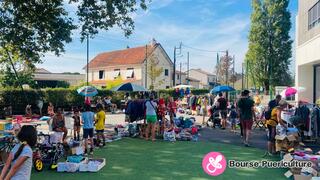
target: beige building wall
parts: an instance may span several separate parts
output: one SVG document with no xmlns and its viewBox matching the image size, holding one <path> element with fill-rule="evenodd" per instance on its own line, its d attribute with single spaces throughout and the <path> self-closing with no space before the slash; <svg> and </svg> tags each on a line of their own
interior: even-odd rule
<svg viewBox="0 0 320 180">
<path fill-rule="evenodd" d="M 318 1 L 319 0 L 299 0 L 298 15 L 299 20 L 297 22 L 298 26 L 297 30 L 298 34 L 297 41 L 298 46 L 300 46 L 308 41 L 312 39 L 320 34 L 320 27 L 319 25 L 309 30 L 308 25 L 308 13 L 309 9 L 313 7 Z"/>
<path fill-rule="evenodd" d="M 146 64 L 152 55 L 154 55 L 158 58 L 159 62 L 159 63 L 157 66 L 157 68 L 161 67 L 163 68 L 163 72 L 162 75 L 157 78 L 155 82 L 155 90 L 171 88 L 173 81 L 172 83 L 173 66 L 170 59 L 166 55 L 162 48 L 158 47 L 157 47 L 149 58 L 143 63 L 142 67 L 143 67 L 141 72 L 142 74 L 142 83 L 148 90 L 151 84 L 151 80 L 149 77 L 147 80 L 147 86 L 145 83 L 145 78 Z M 167 77 L 165 74 L 165 70 L 167 69 L 169 71 Z M 160 85 L 157 83 L 162 80 L 163 80 L 163 83 Z"/>
<path fill-rule="evenodd" d="M 199 86 L 200 89 L 208 89 L 210 88 L 209 81 L 214 82 L 214 76 L 208 75 L 200 72 L 194 69 L 191 69 L 189 72 L 190 79 L 191 78 L 196 79 L 200 81 Z"/>
<path fill-rule="evenodd" d="M 296 47 L 296 76 L 295 83 L 297 87 L 302 87 L 306 88 L 306 91 L 297 94 L 297 100 L 307 100 L 311 102 L 316 98 L 320 97 L 314 97 L 314 88 L 315 84 L 314 73 L 314 68 L 316 65 L 320 65 L 320 24 L 317 24 L 314 28 L 309 29 L 308 24 L 308 13 L 309 9 L 313 7 L 319 0 L 299 0 L 299 5 L 298 14 L 296 18 L 296 42 L 297 40 Z M 315 83 L 320 83 L 319 81 Z"/>
<path fill-rule="evenodd" d="M 133 79 L 137 80 L 141 80 L 142 78 L 142 74 L 141 70 L 142 66 L 140 65 L 124 65 L 120 66 L 120 65 L 118 66 L 112 66 L 90 69 L 89 74 L 89 81 L 110 80 L 114 80 L 114 77 L 115 69 L 120 69 L 120 75 L 123 80 L 132 79 L 126 77 L 127 69 L 129 68 L 133 68 L 134 73 L 134 77 Z M 104 71 L 104 77 L 103 79 L 99 79 L 99 71 L 102 70 Z"/>
</svg>

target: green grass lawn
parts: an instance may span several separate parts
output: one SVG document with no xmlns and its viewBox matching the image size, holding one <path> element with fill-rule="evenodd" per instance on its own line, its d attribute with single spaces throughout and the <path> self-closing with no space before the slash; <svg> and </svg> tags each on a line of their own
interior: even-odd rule
<svg viewBox="0 0 320 180">
<path fill-rule="evenodd" d="M 279 179 L 285 179 L 284 174 L 286 170 L 282 169 L 233 169 L 227 168 L 223 175 L 216 177 L 211 177 L 204 172 L 201 165 L 203 156 L 209 152 L 216 151 L 223 153 L 228 160 L 232 159 L 239 160 L 262 160 L 263 151 L 259 149 L 242 147 L 230 145 L 205 142 L 181 142 L 171 143 L 159 141 L 153 143 L 138 139 L 130 139 L 128 138 L 108 144 L 107 148 L 96 150 L 93 157 L 102 157 L 107 159 L 106 165 L 99 173 L 59 173 L 51 171 L 45 171 L 40 173 L 32 172 L 32 180 L 54 179 L 81 180 L 89 179 L 92 180 L 102 179 L 121 180 L 131 180 L 135 179 L 140 180 L 147 180 L 151 179 L 158 180 L 165 180 L 170 179 L 174 180 L 181 179 L 199 180 L 212 179 L 268 179 L 272 178 L 272 180 Z"/>
</svg>

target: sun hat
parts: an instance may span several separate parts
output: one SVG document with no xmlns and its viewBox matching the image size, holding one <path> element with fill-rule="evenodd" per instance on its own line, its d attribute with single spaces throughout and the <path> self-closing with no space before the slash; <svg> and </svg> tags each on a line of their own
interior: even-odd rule
<svg viewBox="0 0 320 180">
<path fill-rule="evenodd" d="M 284 100 L 280 100 L 279 105 L 280 106 L 284 106 L 288 105 L 288 102 Z"/>
</svg>

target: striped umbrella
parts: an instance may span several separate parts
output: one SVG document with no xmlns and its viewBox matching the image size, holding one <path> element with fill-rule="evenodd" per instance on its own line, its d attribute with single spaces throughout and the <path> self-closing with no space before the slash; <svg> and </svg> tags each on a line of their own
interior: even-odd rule
<svg viewBox="0 0 320 180">
<path fill-rule="evenodd" d="M 91 86 L 84 86 L 82 87 L 77 90 L 78 94 L 79 94 L 86 97 L 92 97 L 98 94 L 98 92 L 96 88 Z"/>
<path fill-rule="evenodd" d="M 144 92 L 149 90 L 146 89 L 142 86 L 131 83 L 124 83 L 126 84 L 122 84 L 112 89 L 112 91 L 118 91 L 133 92 Z"/>
</svg>

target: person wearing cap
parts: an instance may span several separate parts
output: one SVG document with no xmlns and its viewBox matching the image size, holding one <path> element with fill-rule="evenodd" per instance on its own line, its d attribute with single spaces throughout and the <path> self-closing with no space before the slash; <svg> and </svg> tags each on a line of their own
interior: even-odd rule
<svg viewBox="0 0 320 180">
<path fill-rule="evenodd" d="M 243 137 L 245 146 L 247 147 L 251 146 L 249 144 L 249 138 L 250 136 L 253 123 L 253 121 L 256 117 L 255 118 L 254 107 L 254 101 L 250 98 L 249 93 L 250 95 L 250 91 L 246 90 L 244 90 L 242 94 L 243 96 L 244 97 L 240 98 L 237 104 L 238 109 L 239 113 L 238 112 L 243 131 Z"/>
<path fill-rule="evenodd" d="M 271 118 L 265 122 L 268 129 L 268 147 L 268 152 L 266 152 L 265 156 L 271 156 L 276 153 L 275 148 L 275 142 L 276 130 L 276 126 L 279 124 L 283 126 L 285 128 L 287 128 L 287 126 L 282 119 L 281 116 L 282 111 L 288 106 L 288 103 L 284 100 L 280 100 L 277 107 L 276 105 L 275 109 L 274 107 L 271 113 Z"/>
</svg>

